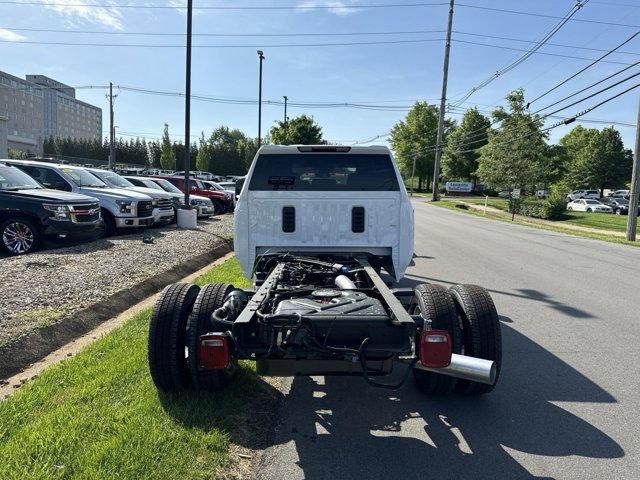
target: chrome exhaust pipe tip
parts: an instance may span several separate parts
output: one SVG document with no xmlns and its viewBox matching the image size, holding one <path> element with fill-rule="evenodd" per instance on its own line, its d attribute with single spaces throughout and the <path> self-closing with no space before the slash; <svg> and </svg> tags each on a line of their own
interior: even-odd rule
<svg viewBox="0 0 640 480">
<path fill-rule="evenodd" d="M 447 375 L 458 378 L 486 384 L 494 385 L 496 380 L 496 365 L 494 361 L 473 357 L 456 354 L 452 354 L 451 362 L 449 366 L 440 368 L 431 368 L 423 366 L 420 362 L 415 363 L 415 368 L 436 373 Z"/>
</svg>

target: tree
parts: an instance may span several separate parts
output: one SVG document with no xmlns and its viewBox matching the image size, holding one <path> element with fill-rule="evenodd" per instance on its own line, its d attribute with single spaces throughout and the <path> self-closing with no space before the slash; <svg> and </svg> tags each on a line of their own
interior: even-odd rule
<svg viewBox="0 0 640 480">
<path fill-rule="evenodd" d="M 411 177 L 413 170 L 413 164 L 415 158 L 415 173 L 418 177 L 418 189 L 422 189 L 422 185 L 425 180 L 430 184 L 434 167 L 435 155 L 435 147 L 437 139 L 438 113 L 438 108 L 425 102 L 416 102 L 403 121 L 398 122 L 392 129 L 389 139 L 401 171 L 405 177 Z M 454 121 L 445 120 L 445 140 L 455 126 Z"/>
<path fill-rule="evenodd" d="M 171 143 L 169 136 L 168 128 L 168 124 L 165 123 L 161 142 L 160 151 L 160 164 L 162 169 L 167 170 L 174 170 L 176 162 L 176 157 L 175 152 Z"/>
<path fill-rule="evenodd" d="M 205 140 L 204 132 L 201 132 L 201 137 L 199 141 L 199 145 L 198 152 L 196 158 L 196 168 L 200 171 L 209 171 L 210 165 L 211 157 L 206 139 Z"/>
<path fill-rule="evenodd" d="M 461 179 L 476 182 L 475 173 L 478 167 L 479 150 L 488 143 L 488 132 L 491 126 L 490 120 L 479 112 L 476 108 L 471 108 L 465 112 L 459 126 L 450 134 L 443 151 L 442 166 L 442 171 L 445 178 L 453 180 Z"/>
<path fill-rule="evenodd" d="M 548 147 L 546 143 L 547 133 L 542 131 L 543 119 L 538 115 L 532 115 L 526 112 L 523 89 L 518 89 L 508 94 L 506 98 L 509 105 L 509 113 L 500 107 L 491 114 L 494 120 L 502 122 L 498 128 L 489 132 L 488 144 L 481 148 L 476 173 L 479 179 L 493 188 L 519 188 L 540 183 L 542 166 L 548 152 Z"/>
<path fill-rule="evenodd" d="M 567 180 L 571 188 L 580 187 L 595 187 L 599 189 L 602 196 L 605 188 L 622 188 L 631 177 L 632 163 L 632 155 L 630 150 L 625 149 L 619 132 L 613 127 L 607 127 L 600 131 L 596 129 L 586 129 L 581 126 L 577 126 L 560 140 L 561 145 L 566 149 L 569 164 L 568 169 Z"/>
<path fill-rule="evenodd" d="M 161 152 L 160 144 L 156 139 L 147 143 L 148 155 L 150 167 L 151 166 L 155 168 L 160 168 L 161 166 L 160 162 Z"/>
<path fill-rule="evenodd" d="M 269 133 L 269 142 L 274 144 L 289 145 L 293 144 L 310 145 L 327 144 L 323 139 L 322 128 L 310 117 L 306 115 L 302 115 L 288 120 L 286 131 L 284 122 L 280 121 L 276 122 L 276 126 L 272 127 Z"/>
</svg>

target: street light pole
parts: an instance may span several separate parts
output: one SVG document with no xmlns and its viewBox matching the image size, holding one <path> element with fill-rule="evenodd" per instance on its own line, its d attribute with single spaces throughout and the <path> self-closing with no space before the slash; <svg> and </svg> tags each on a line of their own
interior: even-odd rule
<svg viewBox="0 0 640 480">
<path fill-rule="evenodd" d="M 287 96 L 283 96 L 284 100 L 284 124 L 285 140 L 285 144 L 288 144 L 288 135 L 287 114 L 287 106 L 288 98 Z"/>
<path fill-rule="evenodd" d="M 640 114 L 640 100 L 639 98 L 636 128 L 636 137 L 633 168 L 632 173 L 631 187 L 628 218 L 626 237 L 628 241 L 636 241 L 636 233 L 639 201 L 640 197 Z"/>
<path fill-rule="evenodd" d="M 263 60 L 265 59 L 262 49 L 257 51 L 259 58 L 259 97 L 258 120 L 258 147 L 260 147 L 262 142 L 261 133 L 261 128 L 262 106 L 262 82 Z"/>
<path fill-rule="evenodd" d="M 444 128 L 444 112 L 446 105 L 447 84 L 448 78 L 449 60 L 451 41 L 453 16 L 454 10 L 454 0 L 450 0 L 450 6 L 448 20 L 448 24 L 445 48 L 443 75 L 442 91 L 439 113 L 438 127 L 434 166 L 433 193 L 433 201 L 439 200 L 439 187 L 440 163 L 442 152 L 442 148 Z"/>
<path fill-rule="evenodd" d="M 187 0 L 187 28 L 186 51 L 186 77 L 185 100 L 185 155 L 184 166 L 185 170 L 184 179 L 185 203 L 186 209 L 190 205 L 189 201 L 190 191 L 190 118 L 191 96 L 191 67 L 192 33 L 192 22 L 193 0 Z"/>
<path fill-rule="evenodd" d="M 114 117 L 113 98 L 114 100 L 113 91 L 113 85 L 110 81 L 109 88 L 109 93 L 110 115 L 110 135 L 109 158 L 109 170 L 115 170 L 115 136 Z"/>
</svg>

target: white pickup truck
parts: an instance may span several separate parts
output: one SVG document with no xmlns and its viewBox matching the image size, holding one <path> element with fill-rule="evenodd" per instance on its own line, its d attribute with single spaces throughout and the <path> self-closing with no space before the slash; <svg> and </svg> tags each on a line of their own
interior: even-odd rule
<svg viewBox="0 0 640 480">
<path fill-rule="evenodd" d="M 238 360 L 254 360 L 259 374 L 275 376 L 310 375 L 355 375 L 375 387 L 399 388 L 412 373 L 418 389 L 429 394 L 451 393 L 482 394 L 492 391 L 499 377 L 501 361 L 500 319 L 488 291 L 476 285 L 455 285 L 449 288 L 429 283 L 416 284 L 413 288 L 389 288 L 382 275 L 400 280 L 413 257 L 413 209 L 397 167 L 387 147 L 311 146 L 264 146 L 259 150 L 249 170 L 236 208 L 234 249 L 247 277 L 254 279 L 254 288 L 243 290 L 225 282 L 200 286 L 183 283 L 168 286 L 156 302 L 150 322 L 148 356 L 152 380 L 161 391 L 177 391 L 187 388 L 213 391 L 222 389 L 235 376 Z M 399 383 L 387 377 L 395 367 L 405 369 Z"/>
<path fill-rule="evenodd" d="M 134 191 L 111 187 L 82 167 L 77 167 L 37 161 L 10 160 L 6 162 L 19 168 L 47 188 L 77 193 L 86 195 L 99 199 L 102 216 L 105 223 L 105 232 L 107 236 L 112 235 L 119 229 L 151 226 L 154 222 L 153 211 L 153 202 L 150 196 Z"/>
<path fill-rule="evenodd" d="M 153 211 L 154 225 L 164 225 L 170 223 L 174 220 L 175 216 L 173 205 L 173 200 L 170 194 L 152 188 L 136 186 L 124 177 L 115 172 L 103 169 L 87 168 L 86 170 L 94 175 L 111 187 L 135 191 L 142 193 L 151 197 L 153 204 Z"/>
</svg>

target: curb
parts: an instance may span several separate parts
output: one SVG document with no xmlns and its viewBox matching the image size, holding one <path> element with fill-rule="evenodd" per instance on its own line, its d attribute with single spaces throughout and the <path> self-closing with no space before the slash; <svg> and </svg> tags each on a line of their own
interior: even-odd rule
<svg viewBox="0 0 640 480">
<path fill-rule="evenodd" d="M 138 303 L 145 298 L 163 289 L 166 285 L 177 281 L 209 264 L 213 261 L 233 251 L 231 245 L 222 243 L 206 253 L 196 256 L 181 264 L 147 279 L 132 287 L 122 290 L 95 304 L 60 320 L 56 324 L 32 331 L 11 343 L 0 348 L 0 378 L 8 378 L 66 344 Z"/>
</svg>

